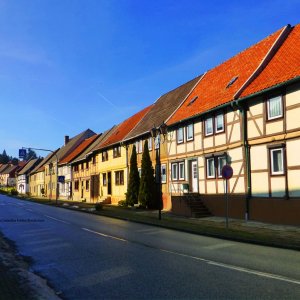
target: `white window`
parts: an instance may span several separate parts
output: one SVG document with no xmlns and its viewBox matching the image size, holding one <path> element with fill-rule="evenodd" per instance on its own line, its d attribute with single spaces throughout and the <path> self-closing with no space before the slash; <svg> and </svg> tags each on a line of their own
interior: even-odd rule
<svg viewBox="0 0 300 300">
<path fill-rule="evenodd" d="M 139 152 L 139 141 L 137 141 L 135 142 L 136 152 L 139 153 L 138 150 Z"/>
<path fill-rule="evenodd" d="M 207 159 L 206 160 L 207 176 L 207 178 L 215 178 L 215 162 L 214 158 L 209 158 Z"/>
<path fill-rule="evenodd" d="M 148 149 L 151 150 L 152 150 L 152 137 L 149 137 L 148 140 Z"/>
<path fill-rule="evenodd" d="M 213 119 L 211 116 L 209 119 L 208 117 L 205 121 L 205 135 L 208 136 L 213 134 Z"/>
<path fill-rule="evenodd" d="M 171 166 L 172 174 L 172 180 L 178 180 L 178 165 L 177 163 L 173 163 Z"/>
<path fill-rule="evenodd" d="M 222 114 L 218 114 L 215 118 L 215 131 L 216 133 L 223 132 L 224 130 L 224 117 L 223 112 Z"/>
<path fill-rule="evenodd" d="M 278 96 L 267 100 L 267 106 L 268 120 L 270 120 L 282 117 L 283 116 L 282 103 L 282 97 L 280 96 Z"/>
<path fill-rule="evenodd" d="M 190 141 L 194 139 L 194 124 L 190 124 L 188 125 L 186 131 L 187 129 L 187 141 Z"/>
<path fill-rule="evenodd" d="M 180 144 L 178 143 L 183 143 L 184 139 L 184 131 L 183 127 L 179 128 L 177 130 L 177 143 Z"/>
<path fill-rule="evenodd" d="M 163 164 L 161 166 L 161 183 L 166 183 L 167 180 L 166 175 L 167 177 L 166 172 L 166 166 L 167 165 Z"/>
<path fill-rule="evenodd" d="M 222 169 L 226 164 L 226 158 L 225 156 L 222 156 L 218 157 L 218 177 L 222 177 Z"/>
<path fill-rule="evenodd" d="M 154 142 L 155 142 L 155 149 L 159 149 L 160 145 L 160 135 L 157 135 Z"/>
<path fill-rule="evenodd" d="M 143 142 L 141 139 L 138 144 L 139 148 L 138 147 L 138 152 L 141 153 L 143 152 Z"/>
<path fill-rule="evenodd" d="M 178 167 L 179 165 L 179 180 L 184 180 L 185 178 L 185 163 L 183 162 L 179 162 Z"/>
<path fill-rule="evenodd" d="M 278 148 L 276 149 L 272 149 L 270 150 L 271 158 L 271 174 L 273 175 L 277 175 L 284 174 L 283 154 L 283 150 L 282 148 Z"/>
</svg>

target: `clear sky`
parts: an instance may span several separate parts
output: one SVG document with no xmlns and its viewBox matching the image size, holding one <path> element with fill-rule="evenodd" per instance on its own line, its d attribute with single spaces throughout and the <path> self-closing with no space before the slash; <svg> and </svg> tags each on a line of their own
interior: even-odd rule
<svg viewBox="0 0 300 300">
<path fill-rule="evenodd" d="M 88 128 L 99 133 L 120 122 L 156 100 L 159 96 L 199 75 L 262 39 L 287 24 L 296 25 L 300 20 L 300 1 L 291 0 L 249 1 L 146 0 L 0 0 L 0 153 L 4 148 L 9 155 L 17 156 L 19 148 L 23 146 L 54 149 L 63 145 L 64 135 L 73 136 Z"/>
</svg>

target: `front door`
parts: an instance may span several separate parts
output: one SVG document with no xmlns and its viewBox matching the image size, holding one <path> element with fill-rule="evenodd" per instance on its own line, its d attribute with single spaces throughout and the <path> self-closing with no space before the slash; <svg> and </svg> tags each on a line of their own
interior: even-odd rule
<svg viewBox="0 0 300 300">
<path fill-rule="evenodd" d="M 198 172 L 197 161 L 192 161 L 191 164 L 191 169 L 190 176 L 191 174 L 190 183 L 191 189 L 190 187 L 191 192 L 196 193 L 198 193 Z"/>
<path fill-rule="evenodd" d="M 111 195 L 112 194 L 111 183 L 111 172 L 108 172 L 107 175 L 107 191 L 108 195 Z"/>
</svg>

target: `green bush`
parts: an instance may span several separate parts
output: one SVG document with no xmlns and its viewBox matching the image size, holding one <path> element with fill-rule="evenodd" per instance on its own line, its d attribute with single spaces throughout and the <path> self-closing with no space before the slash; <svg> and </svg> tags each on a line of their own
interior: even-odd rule
<svg viewBox="0 0 300 300">
<path fill-rule="evenodd" d="M 11 195 L 16 196 L 18 195 L 18 191 L 16 189 L 12 189 L 10 192 Z"/>
<path fill-rule="evenodd" d="M 103 203 L 96 203 L 95 206 L 96 211 L 100 211 L 103 210 Z"/>
<path fill-rule="evenodd" d="M 118 206 L 123 207 L 128 207 L 127 201 L 125 200 L 121 200 L 118 202 Z"/>
</svg>

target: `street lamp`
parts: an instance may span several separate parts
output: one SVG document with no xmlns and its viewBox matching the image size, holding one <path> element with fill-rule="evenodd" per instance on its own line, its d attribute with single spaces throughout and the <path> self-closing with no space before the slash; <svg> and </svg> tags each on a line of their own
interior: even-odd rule
<svg viewBox="0 0 300 300">
<path fill-rule="evenodd" d="M 56 151 L 51 150 L 47 149 L 34 148 L 30 147 L 31 148 L 22 147 L 22 149 L 33 150 L 43 151 L 50 152 L 55 155 L 56 159 L 56 198 L 55 196 L 56 205 L 58 205 L 58 183 L 59 185 L 58 180 L 58 157 Z M 50 181 L 51 179 L 51 173 L 50 175 Z M 52 190 L 52 186 L 51 185 L 51 190 Z M 52 192 L 51 191 L 51 196 L 52 194 Z"/>
<path fill-rule="evenodd" d="M 158 127 L 154 126 L 150 131 L 151 135 L 155 140 L 156 160 L 156 164 L 155 168 L 156 172 L 155 173 L 157 190 L 158 192 L 158 201 L 159 199 L 158 207 L 159 211 L 158 212 L 158 219 L 161 220 L 161 215 L 162 205 L 163 201 L 162 200 L 161 171 L 160 149 L 160 145 L 164 143 L 165 141 L 165 136 L 167 132 L 167 127 L 165 123 L 163 123 Z M 163 135 L 163 142 L 161 139 L 161 135 Z"/>
</svg>

